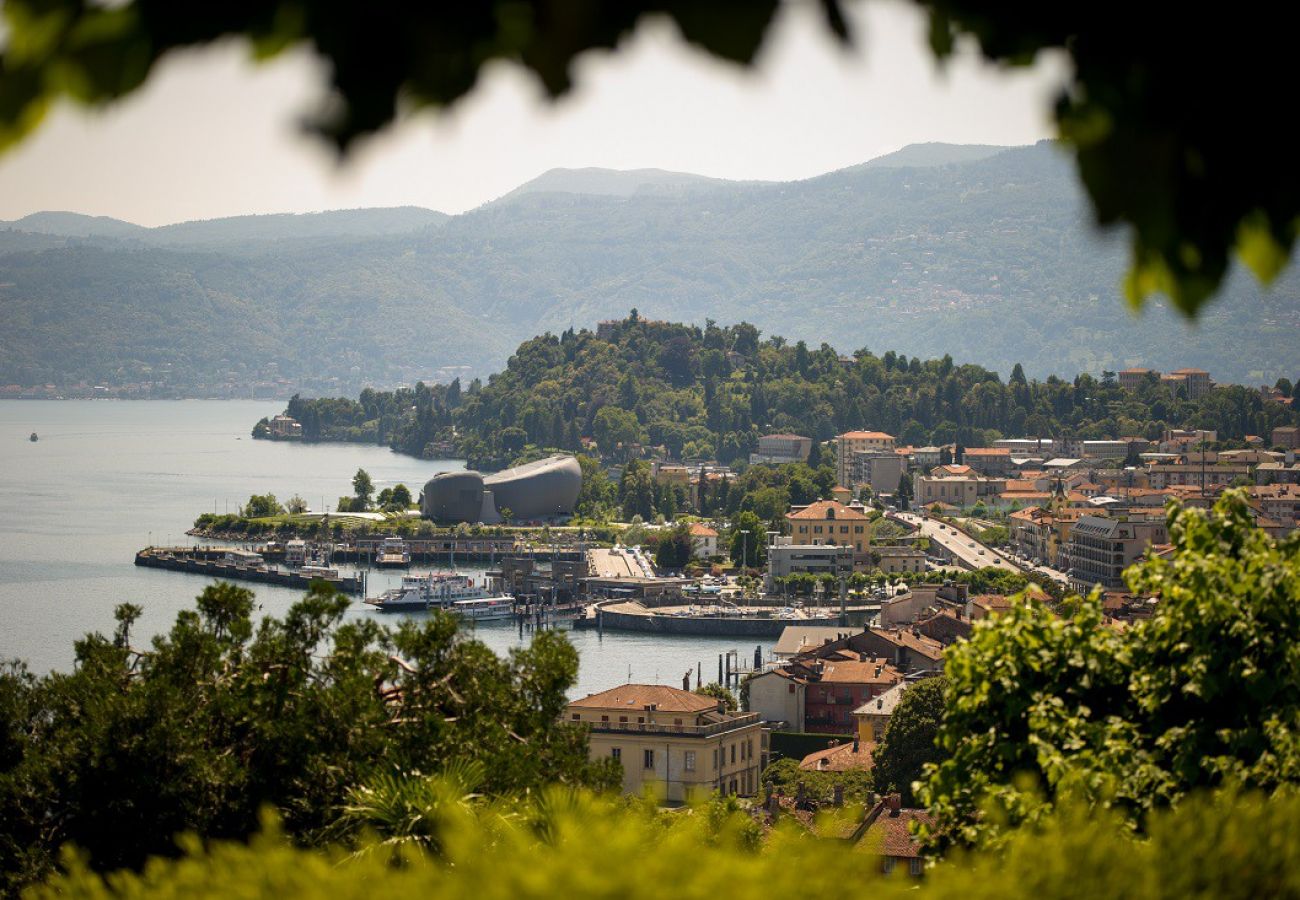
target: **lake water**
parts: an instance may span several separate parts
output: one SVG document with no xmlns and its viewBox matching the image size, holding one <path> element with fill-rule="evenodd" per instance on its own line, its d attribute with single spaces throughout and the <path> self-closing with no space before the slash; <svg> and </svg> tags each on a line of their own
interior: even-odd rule
<svg viewBox="0 0 1300 900">
<path fill-rule="evenodd" d="M 136 568 L 133 554 L 147 544 L 187 543 L 185 532 L 199 513 L 235 511 L 251 494 L 273 493 L 283 501 L 297 493 L 316 509 L 351 492 L 351 479 L 358 467 L 368 470 L 378 490 L 403 481 L 415 493 L 435 473 L 462 466 L 458 462 L 413 460 L 382 447 L 342 444 L 302 445 L 251 440 L 252 423 L 283 410 L 283 403 L 198 401 L 0 401 L 0 658 L 22 658 L 38 673 L 72 666 L 74 640 L 89 631 L 112 631 L 114 606 L 127 601 L 144 607 L 137 634 L 164 632 L 209 581 L 200 576 Z M 716 679 L 718 654 L 735 648 L 750 660 L 755 647 L 732 638 L 682 638 L 577 630 L 569 635 L 582 657 L 576 696 L 632 681 L 678 685 L 684 672 L 702 662 L 706 681 Z M 501 655 L 522 642 L 516 624 L 482 623 L 475 635 Z M 300 591 L 252 584 L 264 614 L 283 615 Z M 372 572 L 369 591 L 376 594 L 394 574 Z M 381 615 L 353 599 L 352 616 Z"/>
</svg>

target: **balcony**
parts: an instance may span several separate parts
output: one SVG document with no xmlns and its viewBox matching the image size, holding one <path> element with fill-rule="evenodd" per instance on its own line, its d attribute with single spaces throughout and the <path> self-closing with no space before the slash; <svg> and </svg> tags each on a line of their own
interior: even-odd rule
<svg viewBox="0 0 1300 900">
<path fill-rule="evenodd" d="M 762 718 L 758 712 L 735 714 L 726 721 L 703 725 L 673 725 L 658 723 L 610 722 L 598 722 L 565 720 L 568 724 L 588 726 L 594 732 L 609 733 L 674 735 L 686 737 L 703 738 L 742 729 L 760 722 Z"/>
</svg>

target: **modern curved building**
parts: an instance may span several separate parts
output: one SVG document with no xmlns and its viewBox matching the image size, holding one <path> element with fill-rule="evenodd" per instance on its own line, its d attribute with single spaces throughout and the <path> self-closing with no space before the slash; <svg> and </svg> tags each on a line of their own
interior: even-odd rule
<svg viewBox="0 0 1300 900">
<path fill-rule="evenodd" d="M 582 486 L 582 471 L 577 459 L 571 456 L 553 456 L 486 476 L 474 471 L 451 472 L 439 474 L 425 484 L 421 515 L 439 522 L 479 522 L 494 524 L 502 521 L 501 510 L 511 510 L 512 519 L 526 521 L 558 518 L 571 514 Z"/>
</svg>

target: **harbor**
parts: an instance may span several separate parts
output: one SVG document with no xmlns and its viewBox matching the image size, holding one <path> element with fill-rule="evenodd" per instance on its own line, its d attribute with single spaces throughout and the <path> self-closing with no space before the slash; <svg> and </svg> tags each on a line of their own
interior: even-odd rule
<svg viewBox="0 0 1300 900">
<path fill-rule="evenodd" d="M 182 572 L 223 579 L 252 582 L 306 590 L 314 583 L 323 582 L 346 594 L 355 595 L 364 593 L 366 581 L 364 573 L 345 575 L 327 567 L 307 566 L 296 569 L 283 569 L 268 564 L 263 556 L 257 552 L 213 547 L 148 547 L 135 554 L 135 566 Z"/>
</svg>

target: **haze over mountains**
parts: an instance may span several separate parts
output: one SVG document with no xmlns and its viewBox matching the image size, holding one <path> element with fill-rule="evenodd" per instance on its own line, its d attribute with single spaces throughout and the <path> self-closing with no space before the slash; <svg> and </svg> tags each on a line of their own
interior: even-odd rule
<svg viewBox="0 0 1300 900">
<path fill-rule="evenodd" d="M 802 182 L 738 182 L 653 170 L 555 169 L 481 208 L 456 216 L 413 207 L 229 218 L 146 228 L 111 219 L 44 211 L 0 227 L 0 384 L 164 381 L 197 395 L 275 378 L 322 390 L 425 380 L 457 371 L 485 375 L 499 368 L 517 344 L 539 332 L 588 327 L 636 307 L 645 318 L 753 323 L 765 331 L 850 352 L 859 347 L 972 361 L 1006 373 L 1019 361 L 1033 377 L 1120 368 L 1201 366 L 1220 380 L 1259 383 L 1298 374 L 1295 334 L 1300 332 L 1300 278 L 1290 271 L 1266 291 L 1241 274 L 1193 327 L 1161 307 L 1131 318 L 1118 294 L 1126 257 L 1121 240 L 1094 232 L 1070 162 L 1050 145 L 1004 148 L 928 144 Z"/>
</svg>

